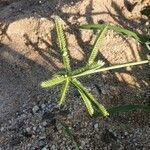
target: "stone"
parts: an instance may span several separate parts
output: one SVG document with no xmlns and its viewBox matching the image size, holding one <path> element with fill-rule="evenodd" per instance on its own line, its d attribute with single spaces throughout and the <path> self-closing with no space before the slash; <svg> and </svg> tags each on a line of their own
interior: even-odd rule
<svg viewBox="0 0 150 150">
<path fill-rule="evenodd" d="M 125 132 L 124 135 L 127 136 L 128 134 L 128 132 Z"/>
<path fill-rule="evenodd" d="M 46 140 L 45 139 L 41 139 L 39 142 L 39 146 L 40 148 L 44 148 L 46 145 Z"/>
<path fill-rule="evenodd" d="M 99 126 L 97 122 L 95 125 L 94 123 L 94 128 L 97 129 L 98 129 Z"/>
<path fill-rule="evenodd" d="M 37 127 L 33 127 L 33 130 L 36 131 Z"/>
<path fill-rule="evenodd" d="M 39 110 L 39 109 L 40 108 L 36 105 L 37 106 L 34 106 L 32 110 L 34 114 L 35 113 Z"/>
<path fill-rule="evenodd" d="M 26 127 L 26 131 L 29 132 L 32 130 L 28 127 L 27 129 Z"/>
<path fill-rule="evenodd" d="M 1 127 L 0 131 L 3 132 L 4 131 L 4 127 Z"/>
<path fill-rule="evenodd" d="M 44 127 L 47 125 L 47 122 L 45 121 L 42 123 Z"/>
<path fill-rule="evenodd" d="M 43 150 L 49 150 L 45 147 L 43 148 L 41 149 Z"/>
<path fill-rule="evenodd" d="M 54 150 L 56 150 L 56 146 L 54 145 L 52 145 L 51 149 Z"/>
<path fill-rule="evenodd" d="M 42 104 L 41 107 L 43 109 L 47 106 L 44 104 Z"/>
</svg>

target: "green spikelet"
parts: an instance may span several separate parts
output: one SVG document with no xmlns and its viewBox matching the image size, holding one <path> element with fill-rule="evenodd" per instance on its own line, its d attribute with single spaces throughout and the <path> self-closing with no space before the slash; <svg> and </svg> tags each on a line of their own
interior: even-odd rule
<svg viewBox="0 0 150 150">
<path fill-rule="evenodd" d="M 148 50 L 150 50 L 150 41 L 145 43 Z"/>
<path fill-rule="evenodd" d="M 96 57 L 98 53 L 98 51 L 100 47 L 101 43 L 102 45 L 102 40 L 103 40 L 107 31 L 107 26 L 101 31 L 100 31 L 97 37 L 95 42 L 90 56 L 88 61 L 88 65 L 92 64 L 94 61 L 94 60 Z"/>
<path fill-rule="evenodd" d="M 49 80 L 45 81 L 42 82 L 41 85 L 42 88 L 50 88 L 51 87 L 59 84 L 66 80 L 66 77 L 62 76 L 58 76 L 56 77 L 55 77 Z"/>
<path fill-rule="evenodd" d="M 80 75 L 83 74 L 87 75 L 91 73 L 89 72 L 93 72 L 93 71 L 98 69 L 102 67 L 104 64 L 104 62 L 100 60 L 98 62 L 94 62 L 94 63 L 90 65 L 86 65 L 85 67 L 80 68 L 73 71 L 72 72 L 71 74 L 74 76 L 78 75 L 79 73 Z"/>
<path fill-rule="evenodd" d="M 76 75 L 84 72 L 88 69 L 87 66 L 85 66 L 78 69 L 74 70 L 73 70 L 71 74 L 74 75 Z"/>
<path fill-rule="evenodd" d="M 57 33 L 58 41 L 61 53 L 63 58 L 63 62 L 67 72 L 70 72 L 71 70 L 69 57 L 66 46 L 66 42 L 63 30 L 61 25 L 58 20 L 59 19 L 55 19 L 55 24 Z"/>
<path fill-rule="evenodd" d="M 76 79 L 74 79 L 73 82 L 74 85 L 75 83 L 78 87 L 79 88 L 84 92 L 84 93 L 91 101 L 92 102 L 96 105 L 98 109 L 103 116 L 107 117 L 109 114 L 103 105 L 99 103 L 89 91 Z"/>
<path fill-rule="evenodd" d="M 91 116 L 94 114 L 94 110 L 90 101 L 86 95 L 85 95 L 83 91 L 81 91 L 78 87 L 78 90 L 86 106 L 88 111 Z"/>
<path fill-rule="evenodd" d="M 65 101 L 65 97 L 67 92 L 69 88 L 70 79 L 68 78 L 67 77 L 66 82 L 62 88 L 61 94 L 61 98 L 59 104 L 60 105 L 64 104 Z"/>
<path fill-rule="evenodd" d="M 83 92 L 79 86 L 76 81 L 72 81 L 72 82 L 77 88 L 85 104 L 88 111 L 91 116 L 94 114 L 94 110 L 92 106 L 91 102 L 84 92 L 84 90 Z"/>
</svg>

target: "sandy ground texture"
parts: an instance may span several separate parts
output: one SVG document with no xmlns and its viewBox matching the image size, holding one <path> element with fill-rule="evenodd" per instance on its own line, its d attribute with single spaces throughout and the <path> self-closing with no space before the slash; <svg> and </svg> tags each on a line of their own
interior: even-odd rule
<svg viewBox="0 0 150 150">
<path fill-rule="evenodd" d="M 75 149 L 71 141 L 64 135 L 61 124 L 64 123 L 71 128 L 73 134 L 81 149 L 86 150 L 146 150 L 150 149 L 150 115 L 139 111 L 134 113 L 130 113 L 114 115 L 109 118 L 91 118 L 88 114 L 80 96 L 73 87 L 70 88 L 69 93 L 66 99 L 66 104 L 61 109 L 56 105 L 59 97 L 59 87 L 48 90 L 44 90 L 39 87 L 41 81 L 49 78 L 59 70 L 63 68 L 62 61 L 57 44 L 56 35 L 53 19 L 55 16 L 59 16 L 63 25 L 68 43 L 69 53 L 71 59 L 72 67 L 76 68 L 82 66 L 87 60 L 92 45 L 94 41 L 96 32 L 78 29 L 79 25 L 87 23 L 113 23 L 144 34 L 148 34 L 149 25 L 148 18 L 149 20 L 150 0 L 139 1 L 133 0 L 102 0 L 43 0 L 39 1 L 35 0 L 0 0 L 0 150 L 68 150 Z M 81 80 L 88 88 L 105 106 L 109 108 L 113 106 L 128 104 L 150 104 L 150 72 L 149 65 L 118 70 L 95 75 L 88 78 L 81 78 Z M 106 62 L 106 65 L 124 63 L 130 61 L 137 61 L 146 59 L 150 52 L 134 40 L 123 37 L 111 31 L 109 31 L 101 48 L 100 48 L 98 58 Z"/>
</svg>

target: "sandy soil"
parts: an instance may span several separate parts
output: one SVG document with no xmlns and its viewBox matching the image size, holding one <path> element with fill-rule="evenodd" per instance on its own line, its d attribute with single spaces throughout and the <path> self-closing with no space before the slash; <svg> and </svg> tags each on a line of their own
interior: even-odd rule
<svg viewBox="0 0 150 150">
<path fill-rule="evenodd" d="M 56 40 L 56 35 L 53 20 L 54 16 L 60 16 L 66 35 L 72 66 L 76 68 L 82 65 L 86 62 L 91 46 L 95 38 L 95 32 L 84 30 L 79 30 L 78 25 L 89 23 L 107 22 L 120 25 L 131 30 L 146 34 L 148 30 L 148 17 L 138 12 L 143 11 L 148 5 L 150 1 L 138 2 L 135 7 L 131 9 L 132 3 L 127 3 L 122 0 L 117 1 L 107 0 L 102 1 L 100 0 L 43 0 L 39 1 L 35 0 L 2 0 L 0 3 L 0 86 L 0 123 L 5 124 L 12 118 L 15 120 L 16 113 L 22 111 L 24 107 L 31 108 L 40 103 L 51 100 L 52 101 L 56 99 L 58 93 L 53 94 L 54 91 L 46 91 L 40 88 L 40 82 L 52 76 L 55 72 L 63 67 Z M 150 142 L 150 134 L 146 134 L 150 131 L 150 120 L 149 115 L 141 112 L 137 112 L 133 114 L 114 116 L 110 119 L 106 120 L 101 118 L 95 120 L 88 117 L 84 106 L 82 106 L 79 100 L 76 103 L 73 93 L 75 93 L 72 87 L 65 108 L 73 109 L 71 120 L 68 118 L 69 114 L 66 118 L 66 123 L 72 127 L 81 144 L 83 139 L 81 133 L 88 140 L 84 143 L 90 143 L 89 147 L 83 144 L 83 149 L 113 149 L 112 143 L 107 148 L 107 143 L 95 137 L 97 134 L 101 137 L 106 128 L 114 130 L 118 133 L 122 131 L 127 132 L 135 136 L 135 139 L 139 142 L 137 146 L 141 145 L 142 148 L 136 147 L 136 143 L 127 149 L 150 149 L 149 140 Z M 84 79 L 83 81 L 96 95 L 103 103 L 107 108 L 115 105 L 135 103 L 138 104 L 145 104 L 150 103 L 150 90 L 149 86 L 150 82 L 150 76 L 149 65 L 124 69 L 114 72 L 109 72 L 92 76 L 91 79 Z M 99 59 L 106 61 L 106 64 L 115 64 L 146 59 L 150 53 L 144 47 L 132 39 L 128 39 L 120 36 L 110 30 L 99 52 Z M 97 130 L 95 134 L 90 133 L 92 126 L 98 122 L 101 131 Z M 5 134 L 0 134 L 0 141 L 5 141 Z M 77 129 L 74 126 L 80 122 L 84 123 Z M 126 149 L 125 144 L 129 143 L 124 139 L 122 149 Z M 29 149 L 20 144 L 17 149 Z M 101 93 L 99 93 L 95 85 L 101 89 Z M 84 128 L 89 129 L 89 133 L 85 133 Z M 142 136 L 134 134 L 138 130 Z M 3 142 L 0 142 L 1 146 L 3 150 Z M 62 147 L 54 148 L 55 149 L 62 149 Z M 57 145 L 56 139 L 54 143 Z M 57 138 L 62 139 L 61 136 Z M 115 147 L 114 149 L 120 149 Z"/>
</svg>

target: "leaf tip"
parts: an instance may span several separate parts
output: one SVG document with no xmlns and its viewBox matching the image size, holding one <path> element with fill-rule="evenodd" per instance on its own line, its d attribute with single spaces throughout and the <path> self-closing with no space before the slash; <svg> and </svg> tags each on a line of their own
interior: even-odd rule
<svg viewBox="0 0 150 150">
<path fill-rule="evenodd" d="M 58 106 L 60 106 L 64 105 L 64 102 L 60 102 L 59 101 Z"/>
<path fill-rule="evenodd" d="M 104 117 L 109 117 L 110 114 L 106 111 L 104 114 Z"/>
<path fill-rule="evenodd" d="M 41 82 L 40 86 L 43 88 L 47 87 L 46 86 L 45 82 Z"/>
<path fill-rule="evenodd" d="M 91 111 L 93 112 L 89 112 L 90 116 L 92 117 L 94 113 L 94 110 Z"/>
</svg>

